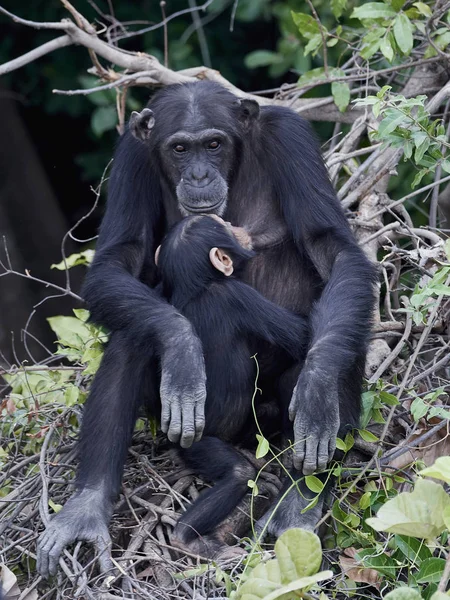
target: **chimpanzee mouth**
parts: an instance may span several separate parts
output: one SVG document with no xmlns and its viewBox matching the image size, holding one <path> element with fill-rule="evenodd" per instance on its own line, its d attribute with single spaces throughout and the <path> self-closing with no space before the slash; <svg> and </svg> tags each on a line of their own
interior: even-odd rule
<svg viewBox="0 0 450 600">
<path fill-rule="evenodd" d="M 187 212 L 196 214 L 203 213 L 209 213 L 213 212 L 222 205 L 226 202 L 226 198 L 222 198 L 214 204 L 210 205 L 190 205 L 185 202 L 182 202 L 182 206 Z"/>
</svg>

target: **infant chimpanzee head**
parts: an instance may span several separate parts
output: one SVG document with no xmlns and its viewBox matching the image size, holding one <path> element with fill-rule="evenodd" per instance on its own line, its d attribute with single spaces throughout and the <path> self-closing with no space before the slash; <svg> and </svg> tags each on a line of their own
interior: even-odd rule
<svg viewBox="0 0 450 600">
<path fill-rule="evenodd" d="M 174 291 L 183 292 L 187 295 L 215 280 L 219 280 L 240 272 L 248 260 L 254 256 L 251 246 L 250 236 L 244 229 L 232 226 L 215 215 L 196 215 L 184 218 L 171 229 L 156 252 L 155 257 L 163 284 L 163 292 L 166 297 L 171 297 Z"/>
</svg>

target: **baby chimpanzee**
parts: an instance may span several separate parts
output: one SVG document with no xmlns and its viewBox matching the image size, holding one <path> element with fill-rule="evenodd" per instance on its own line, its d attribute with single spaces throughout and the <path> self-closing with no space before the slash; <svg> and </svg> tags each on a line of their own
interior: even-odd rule
<svg viewBox="0 0 450 600">
<path fill-rule="evenodd" d="M 250 286 L 236 278 L 254 255 L 248 234 L 241 228 L 234 227 L 215 216 L 200 215 L 186 217 L 171 229 L 156 252 L 155 260 L 159 269 L 161 280 L 159 288 L 165 298 L 188 319 L 202 342 L 207 380 L 207 393 L 204 436 L 189 448 L 179 450 L 183 460 L 199 475 L 214 482 L 214 486 L 202 494 L 181 517 L 175 528 L 172 541 L 175 545 L 203 555 L 214 555 L 222 546 L 214 536 L 214 530 L 239 503 L 248 490 L 247 482 L 255 476 L 255 467 L 231 443 L 238 443 L 253 419 L 252 402 L 256 372 L 252 356 L 258 347 L 258 341 L 264 341 L 283 349 L 294 359 L 301 360 L 306 353 L 308 338 L 308 324 L 306 319 L 272 303 Z"/>
</svg>

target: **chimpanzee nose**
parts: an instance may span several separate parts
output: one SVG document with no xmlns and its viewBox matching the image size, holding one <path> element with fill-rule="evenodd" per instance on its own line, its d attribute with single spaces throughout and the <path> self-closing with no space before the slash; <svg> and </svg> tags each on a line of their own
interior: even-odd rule
<svg viewBox="0 0 450 600">
<path fill-rule="evenodd" d="M 196 170 L 195 167 L 192 171 L 191 176 L 193 181 L 196 182 L 201 182 L 208 178 L 208 174 L 209 176 L 208 170 L 204 169 L 197 168 Z"/>
</svg>

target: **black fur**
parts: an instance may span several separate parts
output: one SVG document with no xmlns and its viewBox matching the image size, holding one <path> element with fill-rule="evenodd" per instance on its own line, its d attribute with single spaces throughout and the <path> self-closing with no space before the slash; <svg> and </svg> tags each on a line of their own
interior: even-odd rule
<svg viewBox="0 0 450 600">
<path fill-rule="evenodd" d="M 252 110 L 217 83 L 201 82 L 163 88 L 149 103 L 155 122 L 150 134 L 141 131 L 140 141 L 128 130 L 118 143 L 110 180 L 108 202 L 99 237 L 96 255 L 83 291 L 93 320 L 108 326 L 113 335 L 87 402 L 82 427 L 77 492 L 80 503 L 88 502 L 96 519 L 96 527 L 89 527 L 91 537 L 105 530 L 122 475 L 123 464 L 137 412 L 145 391 L 157 407 L 158 372 L 154 358 L 162 355 L 161 412 L 162 426 L 170 438 L 185 447 L 201 437 L 204 426 L 205 376 L 201 345 L 189 321 L 153 289 L 158 282 L 153 253 L 170 227 L 188 213 L 185 203 L 205 212 L 216 212 L 234 225 L 248 228 L 258 253 L 241 275 L 243 280 L 278 305 L 310 316 L 311 344 L 294 393 L 290 407 L 296 444 L 295 466 L 307 473 L 324 465 L 332 452 L 337 430 L 358 422 L 362 376 L 374 296 L 375 270 L 355 242 L 329 179 L 316 141 L 308 123 L 287 108 L 268 106 Z M 58 553 L 78 536 L 80 518 L 64 508 L 52 521 L 38 555 L 38 567 L 44 576 L 56 571 Z M 257 347 L 263 374 L 260 384 L 268 393 L 280 391 L 277 383 L 286 371 L 286 363 L 264 346 Z M 192 137 L 192 148 L 179 156 L 166 140 L 176 143 L 179 132 Z M 221 146 L 217 152 L 208 149 L 204 131 L 219 130 Z M 283 407 L 289 406 L 293 379 L 278 400 Z M 287 515 L 284 526 L 294 526 L 301 517 Z"/>
<path fill-rule="evenodd" d="M 253 420 L 252 403 L 256 373 L 252 353 L 257 347 L 259 339 L 284 349 L 291 356 L 291 362 L 304 360 L 309 339 L 308 323 L 306 319 L 272 303 L 248 285 L 237 279 L 255 253 L 242 247 L 225 226 L 207 216 L 192 216 L 184 219 L 173 227 L 161 244 L 158 262 L 162 292 L 166 299 L 189 320 L 201 341 L 205 360 L 207 388 L 204 437 L 190 448 L 180 451 L 184 461 L 203 477 L 217 484 L 202 495 L 181 518 L 174 531 L 174 537 L 181 545 L 187 545 L 197 536 L 209 535 L 237 505 L 248 490 L 247 482 L 255 476 L 254 466 L 240 453 L 227 442 L 240 443 Z M 232 276 L 226 276 L 211 265 L 209 254 L 212 247 L 218 247 L 232 258 L 234 270 Z M 209 551 L 205 542 L 203 552 Z"/>
</svg>

